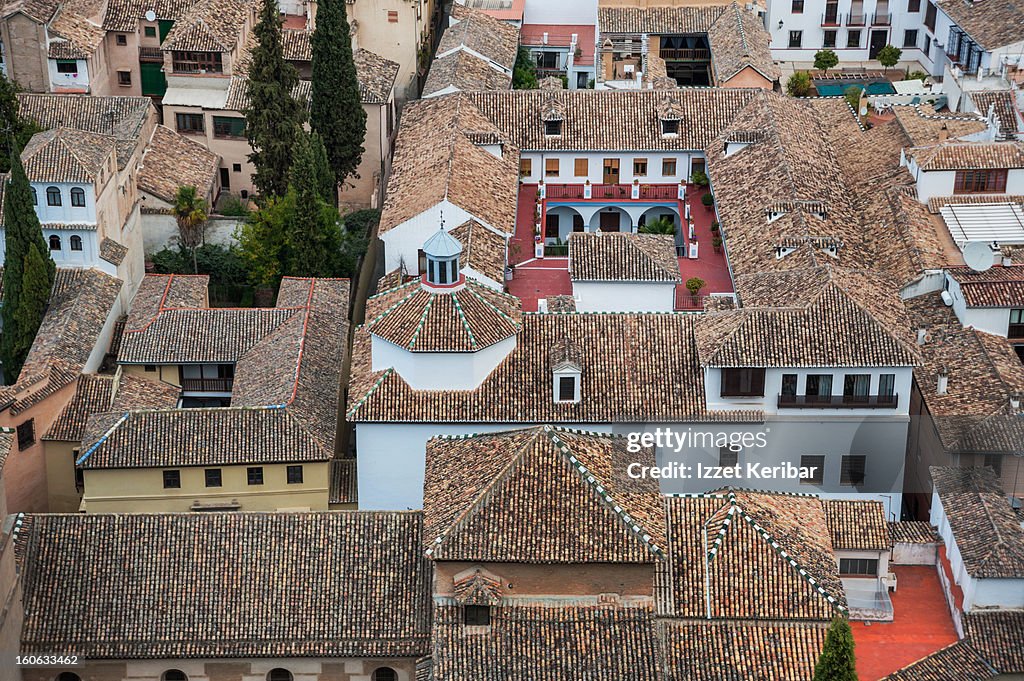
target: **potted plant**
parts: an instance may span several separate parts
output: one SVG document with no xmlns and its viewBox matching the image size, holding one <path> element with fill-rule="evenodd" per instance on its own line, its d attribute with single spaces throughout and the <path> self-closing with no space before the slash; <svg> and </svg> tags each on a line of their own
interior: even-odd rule
<svg viewBox="0 0 1024 681">
<path fill-rule="evenodd" d="M 698 297 L 699 291 L 707 284 L 704 280 L 698 277 L 692 277 L 685 282 L 685 286 L 691 295 L 694 307 L 698 305 Z"/>
<path fill-rule="evenodd" d="M 711 225 L 710 230 L 712 233 L 717 235 L 720 231 L 720 223 L 717 221 L 712 221 Z"/>
<path fill-rule="evenodd" d="M 713 210 L 714 200 L 712 194 L 709 192 L 704 194 L 701 200 L 706 209 L 709 211 Z"/>
<path fill-rule="evenodd" d="M 700 187 L 705 187 L 709 185 L 709 179 L 705 172 L 699 170 L 695 170 L 692 174 L 690 178 L 690 183 Z"/>
<path fill-rule="evenodd" d="M 712 239 L 712 243 L 715 253 L 721 253 L 722 240 L 720 236 L 716 236 Z"/>
</svg>

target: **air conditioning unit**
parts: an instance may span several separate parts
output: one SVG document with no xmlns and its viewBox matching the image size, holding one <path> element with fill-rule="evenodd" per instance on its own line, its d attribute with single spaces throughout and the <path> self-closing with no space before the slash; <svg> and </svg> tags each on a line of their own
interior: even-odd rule
<svg viewBox="0 0 1024 681">
<path fill-rule="evenodd" d="M 895 573 L 890 572 L 881 578 L 882 583 L 887 587 L 888 591 L 893 592 L 897 591 L 897 577 Z"/>
</svg>

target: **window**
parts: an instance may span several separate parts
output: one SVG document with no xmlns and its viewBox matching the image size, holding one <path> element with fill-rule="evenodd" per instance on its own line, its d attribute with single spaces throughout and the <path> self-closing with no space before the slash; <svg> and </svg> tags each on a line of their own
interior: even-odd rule
<svg viewBox="0 0 1024 681">
<path fill-rule="evenodd" d="M 562 127 L 562 120 L 552 120 L 550 121 L 545 121 L 545 135 L 550 136 L 557 136 L 561 135 Z"/>
<path fill-rule="evenodd" d="M 175 117 L 177 131 L 185 133 L 201 133 L 205 131 L 203 116 L 202 114 L 184 113 L 177 113 Z"/>
<path fill-rule="evenodd" d="M 891 399 L 894 395 L 894 388 L 895 374 L 880 374 L 879 381 L 878 394 L 881 402 L 884 397 L 891 401 Z"/>
<path fill-rule="evenodd" d="M 71 672 L 63 672 L 57 676 L 55 681 L 81 681 L 81 677 L 75 673 Z"/>
<path fill-rule="evenodd" d="M 172 70 L 176 73 L 199 73 L 204 72 L 223 73 L 222 54 L 219 52 L 195 51 L 172 51 Z"/>
<path fill-rule="evenodd" d="M 1024 309 L 1011 309 L 1007 336 L 1011 339 L 1017 339 L 1024 338 Z"/>
<path fill-rule="evenodd" d="M 222 474 L 221 469 L 205 469 L 205 487 L 222 487 Z"/>
<path fill-rule="evenodd" d="M 74 207 L 86 207 L 85 194 L 84 189 L 77 187 L 71 189 L 70 193 L 71 199 L 71 205 Z"/>
<path fill-rule="evenodd" d="M 78 235 L 72 235 L 69 240 L 70 242 L 70 247 L 71 251 L 83 251 L 83 243 L 82 238 Z"/>
<path fill-rule="evenodd" d="M 804 0 L 792 0 L 791 9 L 792 14 L 799 14 L 803 13 L 804 9 Z"/>
<path fill-rule="evenodd" d="M 301 484 L 303 481 L 303 467 L 300 465 L 289 465 L 287 468 L 287 484 Z"/>
<path fill-rule="evenodd" d="M 676 175 L 677 169 L 677 163 L 676 159 L 672 158 L 668 158 L 662 160 L 662 175 L 667 177 Z"/>
<path fill-rule="evenodd" d="M 244 138 L 246 135 L 246 126 L 244 118 L 236 117 L 229 117 L 213 116 L 213 129 L 215 137 L 228 138 Z"/>
<path fill-rule="evenodd" d="M 721 396 L 726 397 L 764 396 L 765 368 L 728 368 L 722 370 L 722 379 Z"/>
<path fill-rule="evenodd" d="M 293 681 L 293 675 L 288 670 L 281 668 L 274 668 L 267 674 L 266 681 Z"/>
<path fill-rule="evenodd" d="M 789 42 L 788 47 L 793 48 L 797 48 L 801 47 L 802 39 L 802 31 L 797 30 L 789 31 Z"/>
<path fill-rule="evenodd" d="M 705 173 L 706 168 L 706 164 L 705 159 L 701 158 L 696 158 L 691 161 L 691 176 L 697 173 Z"/>
<path fill-rule="evenodd" d="M 38 205 L 37 204 L 37 193 L 35 188 L 34 187 L 30 187 L 32 204 L 34 206 Z"/>
<path fill-rule="evenodd" d="M 818 397 L 827 399 L 831 397 L 832 389 L 832 374 L 808 374 L 806 381 L 806 385 L 805 392 L 808 397 Z"/>
<path fill-rule="evenodd" d="M 33 445 L 35 441 L 34 424 L 34 419 L 30 418 L 17 426 L 17 438 L 19 450 L 23 450 Z"/>
<path fill-rule="evenodd" d="M 574 214 L 573 217 L 573 232 L 583 232 L 585 228 L 584 227 L 584 221 L 582 215 Z"/>
<path fill-rule="evenodd" d="M 975 193 L 1002 193 L 1006 192 L 1007 170 L 1003 169 L 991 169 L 987 170 L 965 170 L 955 171 L 954 194 Z"/>
<path fill-rule="evenodd" d="M 786 396 L 795 396 L 797 393 L 797 386 L 798 376 L 795 374 L 784 374 L 782 378 L 781 395 Z"/>
<path fill-rule="evenodd" d="M 824 30 L 823 48 L 833 48 L 836 46 L 837 36 L 837 30 Z"/>
<path fill-rule="evenodd" d="M 552 159 L 550 158 L 545 160 L 545 176 L 549 177 L 558 176 L 560 172 L 560 161 L 556 158 Z"/>
<path fill-rule="evenodd" d="M 589 159 L 585 158 L 578 158 L 574 160 L 574 175 L 577 177 L 585 177 L 589 176 Z"/>
<path fill-rule="evenodd" d="M 148 26 L 144 27 L 144 36 L 151 38 L 157 36 L 157 31 L 156 27 L 152 26 Z"/>
<path fill-rule="evenodd" d="M 468 626 L 490 626 L 490 606 L 482 605 L 465 605 L 463 609 L 464 620 L 464 624 Z"/>
<path fill-rule="evenodd" d="M 558 238 L 559 234 L 559 216 L 556 214 L 547 214 L 545 220 L 545 237 L 550 238 Z"/>
<path fill-rule="evenodd" d="M 677 135 L 679 131 L 679 120 L 675 119 L 668 120 L 664 119 L 661 121 L 662 135 Z"/>
<path fill-rule="evenodd" d="M 247 481 L 248 485 L 263 485 L 264 483 L 263 467 L 247 467 Z"/>
<path fill-rule="evenodd" d="M 116 44 L 119 46 L 127 46 L 127 34 L 116 34 Z"/>
<path fill-rule="evenodd" d="M 60 237 L 56 235 L 49 236 L 49 249 L 52 251 L 58 251 L 62 250 L 62 246 Z"/>
<path fill-rule="evenodd" d="M 926 8 L 924 24 L 933 35 L 935 33 L 936 17 L 936 5 L 929 1 Z"/>
<path fill-rule="evenodd" d="M 71 74 L 78 74 L 78 68 L 77 61 L 75 60 L 58 59 L 56 65 L 58 73 Z"/>
<path fill-rule="evenodd" d="M 396 671 L 389 667 L 381 667 L 374 670 L 371 676 L 371 681 L 397 681 L 398 677 Z"/>
<path fill-rule="evenodd" d="M 642 177 L 647 175 L 647 159 L 643 158 L 639 158 L 634 160 L 633 165 L 633 174 L 638 177 Z"/>
<path fill-rule="evenodd" d="M 46 189 L 47 203 L 48 206 L 61 206 L 62 204 L 61 193 L 58 187 L 51 186 Z"/>
<path fill-rule="evenodd" d="M 176 470 L 164 470 L 162 474 L 163 476 L 163 487 L 166 489 L 176 489 L 181 487 L 180 480 L 180 471 L 175 469 Z"/>
<path fill-rule="evenodd" d="M 825 459 L 824 455 L 802 455 L 800 462 L 800 467 L 808 469 L 809 477 L 800 479 L 802 484 L 813 484 L 820 485 L 823 483 Z"/>
<path fill-rule="evenodd" d="M 387 11 L 387 18 L 389 23 L 398 23 L 399 19 L 399 15 L 398 11 Z"/>
<path fill-rule="evenodd" d="M 877 559 L 857 558 L 841 558 L 839 568 L 840 575 L 877 576 Z"/>
<path fill-rule="evenodd" d="M 719 448 L 719 465 L 723 467 L 735 467 L 738 463 L 739 452 L 734 450 L 728 446 L 723 446 Z"/>
<path fill-rule="evenodd" d="M 235 172 L 241 172 L 242 168 L 240 163 L 235 163 L 233 164 L 232 165 L 232 171 Z"/>
<path fill-rule="evenodd" d="M 844 377 L 844 385 L 843 394 L 845 398 L 853 398 L 846 401 L 857 401 L 862 400 L 866 401 L 870 393 L 871 376 L 868 374 L 846 374 Z"/>
<path fill-rule="evenodd" d="M 188 677 L 182 670 L 175 669 L 165 671 L 161 678 L 164 681 L 188 681 Z"/>
<path fill-rule="evenodd" d="M 861 30 L 848 30 L 847 37 L 847 48 L 859 48 L 860 42 Z"/>
<path fill-rule="evenodd" d="M 921 4 L 921 0 L 908 0 L 908 12 L 915 13 L 920 12 Z"/>
<path fill-rule="evenodd" d="M 918 36 L 918 30 L 904 30 L 903 47 L 906 48 L 916 48 L 917 44 Z"/>
<path fill-rule="evenodd" d="M 532 174 L 532 159 L 526 158 L 520 158 L 520 176 L 524 177 L 528 176 Z"/>
<path fill-rule="evenodd" d="M 866 457 L 863 455 L 843 455 L 841 465 L 841 485 L 855 486 L 864 484 L 865 475 Z"/>
<path fill-rule="evenodd" d="M 986 454 L 984 457 L 984 466 L 992 468 L 996 475 L 997 476 L 1001 476 L 1002 470 L 1002 462 L 1003 456 L 1000 454 Z"/>
<path fill-rule="evenodd" d="M 573 376 L 560 376 L 558 379 L 558 401 L 563 402 L 573 402 L 576 398 L 576 378 Z"/>
</svg>

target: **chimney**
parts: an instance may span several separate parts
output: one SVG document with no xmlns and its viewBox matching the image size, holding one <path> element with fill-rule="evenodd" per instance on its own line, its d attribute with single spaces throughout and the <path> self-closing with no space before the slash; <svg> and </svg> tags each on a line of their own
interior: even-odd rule
<svg viewBox="0 0 1024 681">
<path fill-rule="evenodd" d="M 928 336 L 926 327 L 921 327 L 917 329 L 917 345 L 924 345 Z"/>
<path fill-rule="evenodd" d="M 1018 393 L 1010 394 L 1009 399 L 1010 406 L 1012 411 L 1015 412 L 1020 411 L 1022 395 Z"/>
<path fill-rule="evenodd" d="M 948 128 L 946 123 L 943 123 L 938 134 L 938 139 L 939 143 L 947 141 L 949 134 Z"/>
<path fill-rule="evenodd" d="M 945 395 L 948 391 L 948 369 L 944 364 L 939 371 L 937 379 L 937 395 Z"/>
<path fill-rule="evenodd" d="M 1007 246 L 1003 246 L 1001 250 L 1001 262 L 1002 266 L 1006 267 L 1010 267 L 1013 263 L 1012 255 L 1013 249 Z"/>
</svg>

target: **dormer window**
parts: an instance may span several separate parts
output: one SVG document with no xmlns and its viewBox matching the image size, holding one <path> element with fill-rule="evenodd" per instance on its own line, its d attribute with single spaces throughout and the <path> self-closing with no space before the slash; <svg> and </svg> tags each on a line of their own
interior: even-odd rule
<svg viewBox="0 0 1024 681">
<path fill-rule="evenodd" d="M 680 121 L 677 119 L 663 119 L 661 122 L 661 134 L 666 136 L 671 135 L 678 135 L 679 131 L 679 125 Z"/>
<path fill-rule="evenodd" d="M 463 621 L 466 626 L 490 626 L 491 622 L 491 606 L 487 605 L 465 605 L 463 608 Z"/>
<path fill-rule="evenodd" d="M 577 390 L 577 377 L 570 375 L 560 375 L 558 379 L 557 391 L 558 395 L 557 400 L 561 402 L 571 402 L 575 401 Z"/>
<path fill-rule="evenodd" d="M 548 120 L 544 122 L 545 128 L 545 136 L 560 136 L 562 133 L 562 128 L 563 120 Z"/>
<path fill-rule="evenodd" d="M 549 350 L 549 361 L 552 373 L 552 400 L 557 403 L 580 403 L 581 395 L 582 351 L 570 338 L 563 338 L 554 342 Z"/>
</svg>

